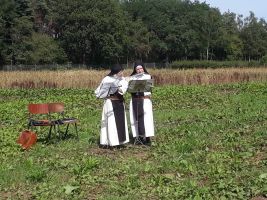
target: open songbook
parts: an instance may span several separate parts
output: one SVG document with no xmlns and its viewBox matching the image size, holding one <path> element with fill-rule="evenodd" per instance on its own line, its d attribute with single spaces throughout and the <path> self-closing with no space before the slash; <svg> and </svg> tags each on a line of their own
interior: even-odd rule
<svg viewBox="0 0 267 200">
<path fill-rule="evenodd" d="M 154 84 L 154 80 L 153 79 L 150 79 L 146 80 L 130 80 L 129 83 L 128 88 L 128 92 L 132 93 L 141 92 L 151 92 L 151 90 Z"/>
</svg>

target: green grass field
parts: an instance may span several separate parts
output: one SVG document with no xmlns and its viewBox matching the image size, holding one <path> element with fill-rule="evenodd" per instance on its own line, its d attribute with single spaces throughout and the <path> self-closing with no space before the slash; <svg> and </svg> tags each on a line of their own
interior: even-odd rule
<svg viewBox="0 0 267 200">
<path fill-rule="evenodd" d="M 98 148 L 98 143 L 102 105 L 102 101 L 95 99 L 92 90 L 80 89 L 54 89 L 16 90 L 0 89 L 0 154 L 0 199 L 106 199 L 110 200 L 121 199 L 228 199 L 265 199 L 267 195 L 267 83 L 251 83 L 249 84 L 239 84 L 208 86 L 172 86 L 156 87 L 153 91 L 153 100 L 156 136 L 151 147 L 135 146 L 130 144 L 124 149 L 111 150 Z M 28 151 L 23 151 L 16 143 L 19 133 L 27 128 L 28 113 L 27 115 L 27 103 L 60 102 L 65 102 L 67 114 L 79 118 L 79 141 L 73 138 L 59 141 L 55 136 L 49 144 L 39 142 Z M 48 128 L 36 129 L 39 139 L 45 138 Z M 129 103 L 129 93 L 126 97 L 127 108 Z"/>
</svg>

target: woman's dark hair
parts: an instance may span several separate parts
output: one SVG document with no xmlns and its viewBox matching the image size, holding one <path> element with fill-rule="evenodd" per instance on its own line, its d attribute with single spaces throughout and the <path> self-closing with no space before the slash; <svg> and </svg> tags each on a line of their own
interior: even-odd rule
<svg viewBox="0 0 267 200">
<path fill-rule="evenodd" d="M 107 76 L 112 76 L 118 73 L 119 73 L 119 72 L 124 70 L 122 66 L 123 65 L 117 64 L 116 64 L 111 67 L 111 71 L 110 72 Z"/>
<path fill-rule="evenodd" d="M 132 72 L 130 76 L 137 74 L 136 70 L 135 70 L 137 66 L 142 66 L 144 71 L 144 73 L 149 74 L 146 69 L 143 63 L 144 62 L 138 61 L 137 60 L 134 64 L 133 72 Z"/>
</svg>

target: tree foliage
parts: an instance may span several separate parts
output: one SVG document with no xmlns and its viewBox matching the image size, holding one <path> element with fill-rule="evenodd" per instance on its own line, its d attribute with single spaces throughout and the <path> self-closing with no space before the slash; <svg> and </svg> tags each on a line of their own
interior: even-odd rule
<svg viewBox="0 0 267 200">
<path fill-rule="evenodd" d="M 171 62 L 179 60 L 262 60 L 267 53 L 267 25 L 265 19 L 259 19 L 251 12 L 249 16 L 244 18 L 231 12 L 222 13 L 217 9 L 199 1 L 179 0 L 80 0 L 74 1 L 70 0 L 2 0 L 0 10 L 0 65 L 9 64 L 37 64 L 61 62 L 69 62 L 83 64 L 106 64 L 118 62 L 125 63 L 137 59 L 156 62 Z"/>
</svg>

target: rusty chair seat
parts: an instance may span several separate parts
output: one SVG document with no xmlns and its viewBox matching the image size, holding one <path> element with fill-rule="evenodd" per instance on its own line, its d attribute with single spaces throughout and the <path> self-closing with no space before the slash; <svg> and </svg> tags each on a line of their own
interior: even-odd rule
<svg viewBox="0 0 267 200">
<path fill-rule="evenodd" d="M 34 126 L 49 126 L 55 123 L 57 123 L 49 120 L 38 120 L 30 119 L 30 123 Z"/>
<path fill-rule="evenodd" d="M 54 122 L 59 125 L 64 124 L 72 123 L 76 123 L 79 121 L 75 118 L 61 118 L 63 119 L 59 119 Z"/>
</svg>

